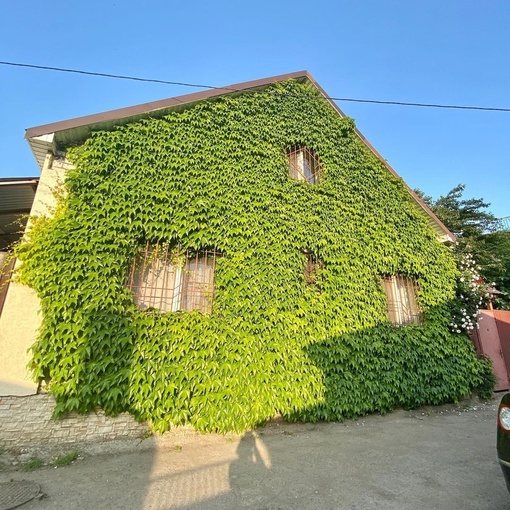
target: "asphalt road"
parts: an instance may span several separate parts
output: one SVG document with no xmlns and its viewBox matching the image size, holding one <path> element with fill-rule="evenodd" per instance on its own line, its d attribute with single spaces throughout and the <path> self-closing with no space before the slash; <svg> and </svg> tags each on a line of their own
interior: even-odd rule
<svg viewBox="0 0 510 510">
<path fill-rule="evenodd" d="M 510 508 L 510 499 L 497 461 L 495 449 L 495 420 L 497 405 L 496 401 L 489 404 L 468 403 L 455 407 L 429 408 L 411 412 L 400 411 L 384 416 L 373 416 L 354 422 L 323 424 L 296 424 L 274 423 L 242 437 L 187 434 L 169 434 L 159 439 L 148 439 L 120 453 L 104 444 L 101 455 L 86 453 L 71 465 L 61 468 L 48 467 L 27 473 L 19 471 L 0 474 L 0 482 L 11 480 L 27 480 L 37 482 L 47 497 L 24 504 L 21 509 L 95 509 L 254 509 L 258 510 L 319 509 L 428 509 L 497 510 Z"/>
</svg>

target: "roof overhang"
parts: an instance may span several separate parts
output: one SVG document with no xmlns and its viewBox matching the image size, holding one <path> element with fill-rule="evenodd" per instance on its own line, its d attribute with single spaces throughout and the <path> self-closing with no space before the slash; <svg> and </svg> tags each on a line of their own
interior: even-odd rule
<svg viewBox="0 0 510 510">
<path fill-rule="evenodd" d="M 163 116 L 171 112 L 180 112 L 191 107 L 198 102 L 226 95 L 236 95 L 251 90 L 263 89 L 269 85 L 291 79 L 304 83 L 308 83 L 315 86 L 341 117 L 347 117 L 344 113 L 307 71 L 300 71 L 241 83 L 223 87 L 213 88 L 203 91 L 100 113 L 34 127 L 26 130 L 25 136 L 42 171 L 45 157 L 49 151 L 55 154 L 58 149 L 85 140 L 93 131 L 106 130 L 151 116 Z M 441 241 L 454 241 L 455 237 L 434 214 L 430 209 L 414 192 L 411 188 L 404 183 L 417 206 L 426 213 L 429 219 L 429 224 L 437 233 Z M 383 163 L 386 167 L 395 177 L 400 178 L 397 173 L 368 141 L 357 128 L 356 133 L 365 144 Z"/>
<path fill-rule="evenodd" d="M 238 95 L 247 91 L 261 89 L 274 83 L 292 79 L 303 82 L 309 82 L 320 88 L 306 70 L 272 77 L 256 80 L 223 87 L 214 88 L 203 91 L 114 110 L 104 112 L 43 125 L 27 129 L 25 135 L 41 170 L 44 163 L 44 158 L 47 150 L 54 152 L 60 147 L 64 147 L 85 140 L 93 131 L 114 129 L 114 127 L 137 121 L 149 117 L 161 117 L 171 112 L 181 112 L 192 107 L 198 102 L 226 95 Z M 46 151 L 42 156 L 42 150 Z"/>
</svg>

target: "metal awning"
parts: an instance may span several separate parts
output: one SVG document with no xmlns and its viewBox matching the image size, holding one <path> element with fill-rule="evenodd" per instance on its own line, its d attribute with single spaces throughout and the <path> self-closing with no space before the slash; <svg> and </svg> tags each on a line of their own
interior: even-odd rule
<svg viewBox="0 0 510 510">
<path fill-rule="evenodd" d="M 39 177 L 29 177 L 27 178 L 0 178 L 0 251 L 9 251 L 14 243 L 15 243 L 22 237 L 34 199 L 35 194 L 39 181 Z"/>
</svg>

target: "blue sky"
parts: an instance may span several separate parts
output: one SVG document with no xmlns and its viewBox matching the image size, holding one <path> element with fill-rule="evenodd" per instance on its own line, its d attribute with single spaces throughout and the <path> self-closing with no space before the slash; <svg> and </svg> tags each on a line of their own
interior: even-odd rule
<svg viewBox="0 0 510 510">
<path fill-rule="evenodd" d="M 0 60 L 218 86 L 307 69 L 330 96 L 415 102 L 510 107 L 510 3 L 506 0 L 494 0 L 484 3 L 472 0 L 429 0 L 423 3 L 406 0 L 267 1 L 245 2 L 196 0 L 192 2 L 111 0 L 92 0 L 78 4 L 69 1 L 37 2 L 15 2 L 0 0 Z M 465 197 L 485 198 L 496 217 L 510 216 L 509 144 L 510 140 L 510 113 L 445 110 L 338 102 L 341 109 L 355 120 L 359 129 L 412 188 L 419 188 L 436 198 L 460 183 L 466 184 Z M 197 91 L 196 89 L 0 66 L 0 177 L 38 175 L 38 167 L 23 137 L 28 127 Z"/>
</svg>

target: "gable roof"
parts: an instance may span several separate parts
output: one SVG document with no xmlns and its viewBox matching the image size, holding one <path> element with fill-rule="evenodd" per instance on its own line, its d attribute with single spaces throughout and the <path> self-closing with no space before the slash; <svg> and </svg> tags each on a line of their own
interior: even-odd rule
<svg viewBox="0 0 510 510">
<path fill-rule="evenodd" d="M 30 128 L 26 130 L 25 137 L 42 171 L 48 149 L 55 154 L 58 147 L 63 146 L 83 140 L 93 131 L 111 129 L 116 126 L 136 121 L 149 116 L 163 116 L 171 111 L 178 112 L 191 107 L 197 102 L 224 95 L 235 95 L 251 90 L 261 89 L 271 84 L 292 79 L 302 83 L 309 83 L 317 89 L 338 113 L 342 118 L 346 116 L 343 112 L 308 72 L 305 70 L 252 81 L 207 90 L 128 107 L 80 117 Z M 414 202 L 428 216 L 430 225 L 437 233 L 441 241 L 454 241 L 454 236 L 407 184 L 404 183 Z M 363 142 L 383 163 L 386 167 L 395 177 L 401 178 L 396 172 L 360 132 L 357 128 L 356 133 Z"/>
</svg>

